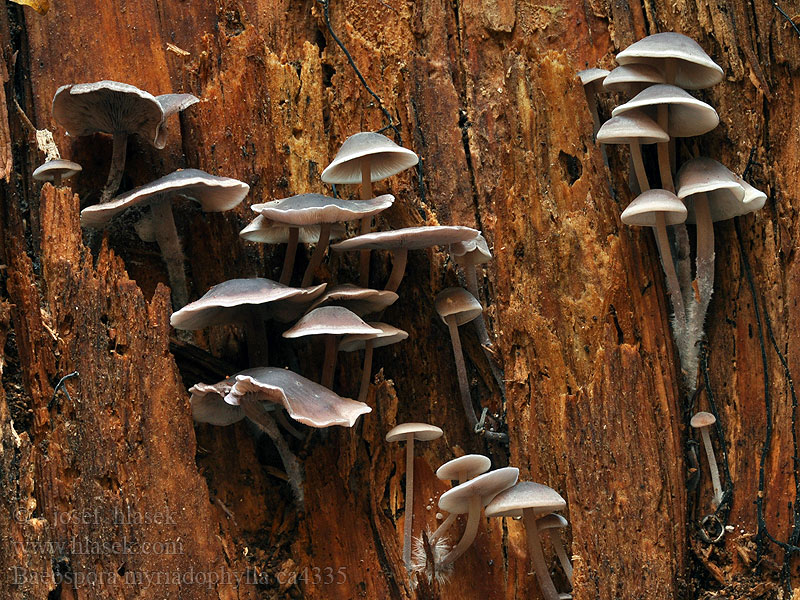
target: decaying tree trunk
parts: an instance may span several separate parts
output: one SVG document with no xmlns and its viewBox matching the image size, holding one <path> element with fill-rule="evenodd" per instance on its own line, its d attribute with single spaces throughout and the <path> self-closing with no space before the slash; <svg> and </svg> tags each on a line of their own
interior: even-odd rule
<svg viewBox="0 0 800 600">
<path fill-rule="evenodd" d="M 55 0 L 45 16 L 11 3 L 0 21 L 5 88 L 0 87 L 1 257 L 0 345 L 3 387 L 0 393 L 0 595 L 4 598 L 539 598 L 520 521 L 483 519 L 475 546 L 456 562 L 450 584 L 411 589 L 402 560 L 404 454 L 382 438 L 397 422 L 426 421 L 445 428 L 445 437 L 417 448 L 415 530 L 435 528 L 438 496 L 449 487 L 433 475 L 439 464 L 465 452 L 488 452 L 495 466 L 518 465 L 523 479 L 548 483 L 568 500 L 567 544 L 575 564 L 575 599 L 698 598 L 724 588 L 732 598 L 777 598 L 797 573 L 794 561 L 780 574 L 789 550 L 799 544 L 793 374 L 800 368 L 797 198 L 800 33 L 789 20 L 798 7 L 779 9 L 770 1 L 633 3 L 604 1 L 538 4 L 524 0 L 287 0 L 147 1 Z M 339 429 L 292 442 L 306 465 L 306 513 L 297 514 L 273 447 L 241 423 L 228 428 L 193 427 L 186 388 L 199 380 L 214 381 L 247 365 L 243 331 L 231 326 L 196 333 L 197 352 L 170 339 L 167 273 L 154 246 L 139 241 L 125 217 L 101 234 L 82 233 L 78 210 L 98 199 L 111 151 L 110 137 L 69 138 L 52 120 L 49 104 L 58 85 L 104 79 L 126 81 L 154 93 L 191 92 L 202 101 L 171 121 L 168 148 L 158 152 L 139 139 L 130 140 L 124 190 L 185 166 L 246 180 L 253 188 L 245 204 L 225 214 L 201 214 L 188 202 L 175 205 L 193 299 L 224 279 L 259 275 L 278 279 L 283 249 L 241 243 L 237 234 L 252 217 L 249 204 L 299 193 L 328 191 L 318 177 L 348 134 L 397 125 L 385 132 L 422 156 L 422 167 L 376 185 L 376 193 L 392 192 L 398 200 L 379 220 L 380 229 L 439 223 L 481 228 L 495 253 L 481 283 L 505 383 L 504 397 L 472 330 L 462 328 L 473 392 L 508 428 L 510 446 L 488 445 L 469 432 L 461 410 L 447 331 L 432 309 L 436 292 L 459 281 L 455 267 L 441 251 L 412 253 L 398 302 L 383 319 L 411 333 L 409 342 L 375 352 L 377 375 L 368 400 L 374 411 L 352 430 Z M 669 326 L 668 302 L 652 234 L 622 226 L 618 216 L 629 201 L 626 152 L 609 147 L 608 166 L 591 138 L 592 123 L 576 71 L 613 64 L 613 54 L 650 32 L 681 31 L 698 41 L 726 72 L 724 82 L 699 94 L 721 114 L 719 129 L 680 145 L 682 156 L 712 155 L 770 195 L 764 211 L 717 225 L 717 287 L 710 307 L 701 394 L 686 399 Z M 713 546 L 698 530 L 698 522 L 713 511 L 704 458 L 698 487 L 689 467 L 691 410 L 716 410 L 725 442 L 732 502 L 719 518 L 726 535 Z M 35 185 L 30 174 L 42 159 L 13 105 L 16 99 L 37 128 L 51 128 L 63 155 L 85 167 L 70 189 Z M 283 340 L 278 329 L 269 333 L 274 364 L 316 374 L 322 348 Z M 351 398 L 359 392 L 359 358 L 342 356 L 334 387 Z M 322 280 L 356 281 L 357 257 L 331 255 Z M 385 280 L 390 262 L 373 257 L 373 285 Z M 343 43 L 369 86 L 364 87 L 332 33 Z M 607 118 L 616 99 L 604 96 L 600 112 Z"/>
</svg>

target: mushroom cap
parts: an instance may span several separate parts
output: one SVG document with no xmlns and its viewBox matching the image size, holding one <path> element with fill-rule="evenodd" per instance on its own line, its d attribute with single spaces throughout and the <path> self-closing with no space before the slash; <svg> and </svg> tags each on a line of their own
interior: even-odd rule
<svg viewBox="0 0 800 600">
<path fill-rule="evenodd" d="M 653 66 L 645 64 L 628 64 L 618 66 L 609 73 L 603 81 L 603 88 L 609 91 L 628 91 L 633 85 L 640 84 L 649 85 L 661 83 L 667 83 L 662 73 Z"/>
<path fill-rule="evenodd" d="M 630 226 L 643 226 L 656 227 L 656 212 L 664 213 L 665 225 L 673 225 L 686 222 L 687 208 L 675 194 L 663 189 L 652 189 L 642 193 L 629 204 L 621 215 L 622 222 Z"/>
<path fill-rule="evenodd" d="M 463 473 L 466 480 L 482 474 L 488 471 L 491 466 L 491 461 L 488 457 L 477 454 L 469 454 L 454 459 L 447 462 L 438 468 L 436 472 L 437 479 L 448 481 L 456 479 Z"/>
<path fill-rule="evenodd" d="M 460 265 L 470 264 L 483 264 L 487 263 L 491 260 L 492 256 L 485 239 L 480 232 L 474 238 L 461 242 L 450 244 L 449 251 L 455 262 Z"/>
<path fill-rule="evenodd" d="M 443 435 L 443 431 L 438 427 L 429 424 L 412 422 L 398 425 L 391 429 L 386 435 L 386 441 L 390 442 L 405 441 L 410 434 L 413 434 L 414 440 L 423 441 L 431 441 L 437 439 Z"/>
<path fill-rule="evenodd" d="M 218 395 L 207 391 L 210 386 L 200 383 L 192 387 L 189 391 L 191 395 L 190 401 L 192 410 L 192 417 L 195 422 L 202 423 L 207 423 L 218 426 L 227 426 L 242 420 L 245 416 L 243 410 L 238 406 L 233 406 L 227 403 Z"/>
<path fill-rule="evenodd" d="M 608 70 L 599 68 L 589 68 L 591 69 L 582 70 L 577 73 L 580 78 L 583 86 L 585 86 L 597 82 L 597 85 L 602 84 L 603 80 L 608 76 L 609 72 Z"/>
<path fill-rule="evenodd" d="M 451 287 L 443 290 L 436 295 L 435 302 L 435 309 L 444 322 L 448 324 L 447 317 L 454 316 L 457 327 L 473 320 L 479 316 L 483 311 L 481 304 L 471 293 L 464 289 L 459 287 Z"/>
<path fill-rule="evenodd" d="M 440 509 L 453 514 L 463 514 L 469 511 L 470 499 L 474 496 L 480 496 L 483 507 L 488 505 L 500 493 L 514 485 L 518 481 L 519 469 L 515 467 L 505 467 L 482 474 L 447 491 L 440 497 L 438 505 Z"/>
<path fill-rule="evenodd" d="M 378 133 L 368 132 L 361 132 L 350 136 L 344 141 L 335 158 L 323 171 L 321 176 L 322 182 L 334 184 L 356 184 L 361 183 L 361 164 L 363 158 L 370 162 L 370 177 L 372 182 L 380 181 L 415 165 L 419 162 L 419 158 L 414 152 L 398 145 L 390 139 Z"/>
<path fill-rule="evenodd" d="M 676 59 L 675 84 L 685 89 L 699 89 L 709 87 L 721 81 L 723 77 L 723 71 L 708 55 L 696 41 L 682 34 L 673 32 L 665 32 L 648 36 L 632 44 L 617 55 L 617 61 L 621 66 L 633 63 L 650 65 L 660 69 L 664 69 L 664 62 L 668 59 Z"/>
<path fill-rule="evenodd" d="M 342 398 L 330 390 L 289 370 L 270 367 L 248 369 L 214 385 L 198 384 L 191 388 L 193 407 L 196 402 L 222 402 L 232 407 L 238 407 L 241 399 L 245 394 L 256 394 L 259 401 L 282 405 L 293 419 L 310 427 L 322 428 L 336 425 L 352 427 L 360 415 L 371 412 L 371 408 L 365 404 L 348 398 Z"/>
<path fill-rule="evenodd" d="M 370 233 L 354 237 L 332 245 L 331 248 L 337 251 L 362 250 L 390 250 L 402 248 L 413 249 L 420 249 L 438 245 L 445 245 L 468 240 L 481 232 L 471 228 L 460 226 L 421 226 L 388 231 Z"/>
<path fill-rule="evenodd" d="M 542 517 L 536 521 L 537 529 L 542 530 L 558 528 L 566 528 L 569 524 L 567 520 L 562 516 L 556 513 L 551 513 Z"/>
<path fill-rule="evenodd" d="M 321 194 L 309 193 L 297 195 L 291 197 L 253 205 L 252 210 L 275 222 L 301 226 L 314 224 L 335 223 L 371 217 L 391 206 L 395 198 L 390 194 L 386 194 L 367 200 L 346 200 L 330 197 Z"/>
<path fill-rule="evenodd" d="M 180 112 L 193 105 L 199 102 L 199 98 L 191 94 L 180 93 L 178 94 L 171 93 L 155 96 L 161 106 L 165 119 L 175 113 Z"/>
<path fill-rule="evenodd" d="M 304 315 L 295 325 L 282 334 L 284 338 L 295 338 L 313 335 L 333 335 L 364 334 L 379 335 L 381 330 L 370 326 L 354 313 L 346 308 L 338 306 L 325 306 L 313 310 Z"/>
<path fill-rule="evenodd" d="M 381 311 L 394 303 L 399 297 L 397 293 L 387 290 L 378 290 L 367 288 L 362 288 L 353 284 L 342 284 L 328 288 L 325 293 L 316 300 L 309 310 L 322 306 L 329 305 L 343 306 L 360 316 Z"/>
<path fill-rule="evenodd" d="M 258 215 L 253 221 L 240 231 L 239 236 L 246 240 L 253 242 L 275 244 L 285 243 L 289 241 L 291 226 L 271 221 L 262 215 Z M 321 225 L 298 226 L 298 243 L 318 243 L 321 230 Z M 329 239 L 341 239 L 346 234 L 344 224 L 332 224 Z"/>
<path fill-rule="evenodd" d="M 706 192 L 712 221 L 715 222 L 729 219 L 758 210 L 763 207 L 765 196 L 756 190 L 717 161 L 709 158 L 702 157 L 690 160 L 682 166 L 676 177 L 676 187 L 678 196 L 686 203 L 688 211 L 687 223 L 696 223 L 693 195 Z M 745 184 L 757 194 L 754 194 L 745 188 Z"/>
<path fill-rule="evenodd" d="M 652 119 L 643 110 L 632 110 L 605 121 L 599 129 L 596 137 L 597 141 L 606 144 L 629 144 L 633 143 L 646 144 L 664 143 L 669 141 L 669 135 Z"/>
<path fill-rule="evenodd" d="M 176 171 L 121 195 L 108 202 L 91 206 L 81 211 L 81 223 L 83 227 L 99 228 L 105 225 L 115 216 L 131 206 L 150 202 L 165 194 L 177 194 L 198 202 L 204 212 L 222 212 L 235 207 L 242 201 L 249 191 L 249 185 L 233 178 L 216 176 L 197 169 L 187 169 Z"/>
<path fill-rule="evenodd" d="M 707 427 L 716 423 L 716 419 L 712 413 L 702 411 L 697 413 L 691 418 L 690 423 L 691 427 L 696 428 L 700 428 Z"/>
<path fill-rule="evenodd" d="M 266 318 L 268 313 L 278 320 L 284 322 L 292 319 L 297 310 L 301 311 L 325 290 L 326 284 L 305 288 L 293 288 L 268 279 L 258 278 L 246 278 L 229 280 L 212 287 L 199 299 L 189 304 L 172 314 L 169 322 L 175 329 L 193 330 L 243 319 L 248 311 L 257 306 L 262 306 L 261 314 Z"/>
<path fill-rule="evenodd" d="M 660 105 L 668 104 L 668 124 L 667 133 L 673 137 L 688 137 L 705 134 L 715 128 L 719 122 L 719 116 L 713 107 L 695 98 L 677 86 L 664 84 L 656 84 L 645 89 L 628 102 L 613 109 L 612 116 L 616 117 L 634 109 L 647 109 L 654 110 Z"/>
<path fill-rule="evenodd" d="M 339 345 L 339 351 L 349 352 L 364 349 L 368 340 L 372 340 L 373 348 L 377 348 L 387 346 L 404 340 L 408 338 L 408 333 L 391 325 L 380 322 L 368 322 L 368 325 L 381 331 L 381 334 L 353 334 L 345 336 L 341 341 Z"/>
<path fill-rule="evenodd" d="M 46 162 L 33 171 L 32 175 L 35 180 L 40 181 L 53 181 L 56 175 L 60 175 L 62 180 L 71 177 L 82 170 L 82 166 L 77 163 L 63 159 L 55 159 Z"/>
<path fill-rule="evenodd" d="M 165 147 L 166 137 L 161 131 L 165 115 L 163 106 L 154 96 L 132 85 L 106 80 L 97 82 L 81 84 L 70 84 L 59 87 L 53 98 L 52 112 L 56 121 L 65 128 L 71 136 L 80 136 L 89 135 L 97 132 L 138 134 L 159 149 Z"/>
<path fill-rule="evenodd" d="M 491 503 L 486 508 L 485 513 L 487 517 L 510 517 L 521 516 L 523 509 L 531 509 L 536 513 L 548 513 L 565 509 L 566 501 L 553 489 L 545 485 L 532 482 L 519 482 L 514 486 L 497 495 Z"/>
</svg>

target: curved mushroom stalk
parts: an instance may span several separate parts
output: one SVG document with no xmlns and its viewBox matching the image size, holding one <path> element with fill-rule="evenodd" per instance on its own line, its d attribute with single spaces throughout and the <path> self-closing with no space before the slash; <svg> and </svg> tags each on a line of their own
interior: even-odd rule
<svg viewBox="0 0 800 600">
<path fill-rule="evenodd" d="M 428 539 L 430 544 L 434 545 L 438 539 L 440 539 L 449 529 L 455 521 L 458 515 L 454 513 L 450 513 L 437 529 L 430 535 Z"/>
<path fill-rule="evenodd" d="M 528 546 L 535 572 L 543 597 L 547 600 L 559 600 L 559 595 L 550 576 L 543 552 L 536 522 L 536 511 L 531 508 L 526 508 L 522 510 L 525 526 Z"/>
<path fill-rule="evenodd" d="M 696 195 L 694 202 L 697 228 L 697 244 L 696 275 L 699 299 L 693 316 L 692 327 L 694 331 L 702 331 L 706 312 L 713 292 L 714 278 L 714 231 L 707 194 L 701 193 Z"/>
<path fill-rule="evenodd" d="M 299 239 L 299 227 L 289 227 L 289 238 L 286 250 L 286 253 L 279 281 L 282 285 L 289 285 L 290 283 L 295 261 Z"/>
<path fill-rule="evenodd" d="M 442 560 L 436 569 L 441 569 L 445 568 L 451 564 L 465 552 L 473 542 L 477 534 L 482 504 L 482 498 L 478 495 L 473 495 L 469 501 L 469 511 L 464 533 L 458 543 Z"/>
<path fill-rule="evenodd" d="M 189 296 L 184 267 L 184 256 L 178 236 L 174 220 L 171 203 L 167 197 L 163 195 L 151 202 L 150 207 L 152 217 L 153 233 L 161 251 L 162 257 L 167 267 L 168 275 L 172 292 L 174 309 L 178 310 L 187 304 Z"/>
<path fill-rule="evenodd" d="M 128 133 L 123 131 L 113 133 L 113 142 L 112 157 L 107 180 L 101 194 L 100 203 L 105 203 L 111 200 L 119 189 L 125 166 Z"/>
<path fill-rule="evenodd" d="M 321 265 L 324 254 L 328 246 L 332 224 L 330 223 L 322 223 L 320 231 L 320 238 L 310 259 L 302 280 L 301 287 L 305 288 L 311 285 L 314 274 L 319 266 Z"/>
<path fill-rule="evenodd" d="M 325 336 L 325 352 L 323 362 L 323 367 L 320 380 L 321 385 L 327 388 L 332 389 L 338 353 L 338 340 L 339 336 L 330 334 Z"/>
<path fill-rule="evenodd" d="M 391 273 L 384 289 L 386 291 L 396 292 L 402 279 L 406 269 L 408 254 L 408 248 L 397 248 L 393 254 L 393 264 Z M 366 251 L 368 254 L 369 250 Z"/>
<path fill-rule="evenodd" d="M 371 375 L 373 352 L 374 345 L 372 340 L 366 340 L 365 347 L 365 352 L 362 373 L 362 378 L 359 392 L 358 401 L 365 402 L 368 393 L 370 380 L 371 380 Z"/>
<path fill-rule="evenodd" d="M 459 336 L 457 320 L 455 316 L 449 316 L 444 319 L 448 326 L 455 359 L 461 399 L 466 418 L 473 429 L 478 425 L 478 420 L 472 402 L 464 358 Z"/>
</svg>

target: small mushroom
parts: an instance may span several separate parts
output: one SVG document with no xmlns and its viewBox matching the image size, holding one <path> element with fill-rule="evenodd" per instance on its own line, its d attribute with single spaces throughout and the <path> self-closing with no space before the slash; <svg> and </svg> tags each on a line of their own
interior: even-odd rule
<svg viewBox="0 0 800 600">
<path fill-rule="evenodd" d="M 539 531 L 548 531 L 549 536 L 570 585 L 573 583 L 573 568 L 562 541 L 558 533 L 549 533 L 553 529 L 562 529 L 568 527 L 568 521 L 562 516 L 556 513 L 552 513 L 537 520 L 536 524 Z"/>
<path fill-rule="evenodd" d="M 328 388 L 332 388 L 335 370 L 339 336 L 356 334 L 365 335 L 381 335 L 381 330 L 370 326 L 354 313 L 344 307 L 332 306 L 316 308 L 304 316 L 292 327 L 283 333 L 284 338 L 295 338 L 313 335 L 325 335 L 325 351 L 321 379 L 321 384 Z"/>
<path fill-rule="evenodd" d="M 366 315 L 381 312 L 398 300 L 398 295 L 391 291 L 362 288 L 352 284 L 341 284 L 327 288 L 326 292 L 311 306 L 309 310 L 328 305 L 344 306 L 362 318 Z"/>
<path fill-rule="evenodd" d="M 365 200 L 373 197 L 372 183 L 387 178 L 415 165 L 419 162 L 419 158 L 414 152 L 398 145 L 388 138 L 378 133 L 368 132 L 361 132 L 350 136 L 345 140 L 335 158 L 323 171 L 321 177 L 323 182 L 333 184 L 361 184 L 361 199 Z M 360 275 L 359 284 L 363 287 L 369 287 L 369 249 L 361 251 L 360 260 Z M 361 235 L 371 232 L 371 216 L 363 218 L 361 222 Z"/>
<path fill-rule="evenodd" d="M 593 121 L 593 135 L 595 137 L 600 127 L 600 121 L 598 112 L 596 96 L 598 92 L 603 91 L 603 82 L 609 71 L 604 69 L 594 68 L 579 71 L 578 75 L 581 80 L 585 93 Z"/>
<path fill-rule="evenodd" d="M 394 196 L 387 194 L 374 198 L 357 201 L 348 201 L 317 194 L 303 194 L 287 198 L 254 205 L 250 209 L 273 221 L 296 227 L 320 224 L 320 239 L 312 255 L 302 280 L 301 287 L 307 287 L 311 283 L 314 273 L 321 263 L 327 246 L 331 228 L 335 224 L 362 218 L 368 219 L 391 206 L 394 201 Z"/>
<path fill-rule="evenodd" d="M 406 441 L 406 471 L 404 535 L 403 554 L 403 560 L 407 570 L 411 571 L 411 539 L 413 523 L 414 440 L 431 441 L 442 436 L 443 432 L 439 427 L 422 423 L 405 423 L 395 427 L 386 434 L 386 442 L 393 442 Z"/>
<path fill-rule="evenodd" d="M 603 87 L 606 91 L 621 92 L 634 95 L 639 93 L 648 86 L 660 83 L 667 83 L 663 74 L 657 69 L 649 65 L 643 64 L 628 64 L 618 66 L 609 73 L 603 81 Z"/>
<path fill-rule="evenodd" d="M 32 175 L 34 180 L 51 182 L 56 187 L 60 187 L 63 179 L 68 179 L 82 170 L 82 167 L 77 163 L 63 159 L 54 159 L 46 162 L 35 170 Z"/>
<path fill-rule="evenodd" d="M 339 351 L 349 352 L 364 349 L 365 351 L 362 373 L 362 377 L 358 400 L 362 402 L 366 400 L 371 374 L 373 351 L 376 348 L 388 346 L 408 338 L 408 333 L 385 323 L 377 322 L 367 322 L 369 326 L 380 330 L 381 334 L 353 334 L 345 336 L 339 344 Z"/>
<path fill-rule="evenodd" d="M 100 203 L 109 202 L 118 189 L 124 170 L 128 134 L 134 133 L 144 138 L 158 149 L 164 148 L 166 141 L 164 126 L 168 116 L 199 101 L 196 97 L 189 94 L 168 94 L 158 98 L 132 85 L 106 80 L 92 83 L 63 85 L 54 94 L 52 109 L 55 120 L 73 136 L 83 136 L 99 132 L 113 134 L 112 160 L 107 181 L 101 195 Z"/>
<path fill-rule="evenodd" d="M 488 517 L 523 517 L 530 552 L 533 565 L 543 596 L 545 600 L 559 600 L 559 595 L 550 577 L 548 568 L 544 557 L 536 521 L 537 515 L 562 510 L 567 506 L 565 500 L 553 489 L 541 484 L 530 482 L 520 482 L 497 495 L 487 507 L 485 512 Z"/>
<path fill-rule="evenodd" d="M 723 496 L 718 467 L 715 456 L 709 433 L 709 428 L 716 423 L 716 419 L 713 414 L 701 411 L 695 414 L 691 419 L 690 424 L 693 428 L 698 429 L 702 437 L 709 464 L 709 468 L 711 476 L 714 495 L 712 502 L 714 507 L 718 507 L 721 504 Z"/>
<path fill-rule="evenodd" d="M 488 471 L 491 466 L 491 462 L 489 458 L 482 455 L 472 454 L 468 454 L 447 462 L 436 471 L 436 476 L 441 480 L 449 481 L 454 480 L 459 484 L 463 483 L 472 478 Z M 433 546 L 440 537 L 446 532 L 455 520 L 458 515 L 454 513 L 450 513 L 442 523 L 428 538 L 429 544 Z"/>
<path fill-rule="evenodd" d="M 334 251 L 344 251 L 370 249 L 393 250 L 394 254 L 392 271 L 384 289 L 396 292 L 405 271 L 409 249 L 421 249 L 439 245 L 446 245 L 472 239 L 481 232 L 471 228 L 458 226 L 423 226 L 366 234 L 345 240 L 331 246 Z"/>
<path fill-rule="evenodd" d="M 186 305 L 189 297 L 184 267 L 184 256 L 178 236 L 170 202 L 170 196 L 180 195 L 197 201 L 204 212 L 222 212 L 238 206 L 250 190 L 248 184 L 232 178 L 215 176 L 197 169 L 187 169 L 177 171 L 128 192 L 108 202 L 91 206 L 81 211 L 81 223 L 83 227 L 99 228 L 104 226 L 120 213 L 131 207 L 144 204 L 150 207 L 152 231 L 166 264 L 173 295 L 174 308 L 179 309 Z"/>
<path fill-rule="evenodd" d="M 480 300 L 476 271 L 479 265 L 488 263 L 492 257 L 486 241 L 482 234 L 478 233 L 473 239 L 449 245 L 449 252 L 455 262 L 462 268 L 467 285 L 467 289 L 476 299 Z M 474 322 L 481 346 L 492 346 L 482 313 L 473 321 Z"/>
</svg>

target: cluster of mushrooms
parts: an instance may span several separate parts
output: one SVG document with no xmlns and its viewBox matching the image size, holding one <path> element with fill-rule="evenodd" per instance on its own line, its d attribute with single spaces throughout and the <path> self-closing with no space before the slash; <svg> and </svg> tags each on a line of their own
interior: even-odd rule
<svg viewBox="0 0 800 600">
<path fill-rule="evenodd" d="M 684 382 L 691 397 L 696 389 L 699 346 L 704 334 L 704 322 L 714 286 L 714 222 L 730 219 L 762 209 L 767 197 L 716 160 L 705 157 L 693 157 L 679 165 L 675 139 L 696 136 L 709 132 L 719 124 L 719 118 L 713 107 L 689 94 L 686 90 L 700 90 L 721 82 L 724 73 L 694 40 L 678 33 L 668 32 L 649 36 L 636 42 L 617 55 L 618 67 L 612 70 L 590 69 L 580 73 L 595 123 L 596 140 L 602 144 L 629 144 L 633 176 L 629 186 L 637 196 L 622 213 L 621 220 L 628 225 L 653 227 L 673 311 L 671 325 L 679 354 Z M 708 455 L 714 490 L 713 506 L 720 506 L 722 495 L 717 467 L 707 429 L 715 420 L 709 413 L 697 413 L 690 424 L 701 430 Z M 595 94 L 601 89 L 630 96 L 628 101 L 613 109 L 611 118 L 600 125 Z M 644 147 L 656 144 L 656 160 L 661 188 L 652 188 L 643 155 Z M 694 246 L 695 266 L 692 278 L 690 240 L 686 224 L 695 225 L 696 239 Z"/>
</svg>

